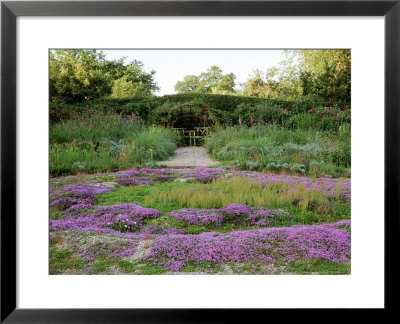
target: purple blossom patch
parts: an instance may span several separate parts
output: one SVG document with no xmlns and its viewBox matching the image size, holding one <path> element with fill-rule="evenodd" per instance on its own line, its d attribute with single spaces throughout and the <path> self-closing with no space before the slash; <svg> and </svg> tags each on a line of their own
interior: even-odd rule
<svg viewBox="0 0 400 324">
<path fill-rule="evenodd" d="M 89 206 L 93 203 L 95 199 L 95 195 L 100 194 L 111 191 L 111 189 L 109 188 L 98 186 L 82 184 L 75 185 L 66 186 L 50 194 L 50 206 L 54 206 L 62 210 L 67 209 L 74 205 L 85 205 Z"/>
<path fill-rule="evenodd" d="M 136 186 L 145 184 L 146 185 L 152 185 L 153 183 L 154 182 L 146 178 L 140 177 L 141 178 L 135 177 L 131 178 L 121 178 L 116 181 L 119 185 L 126 186 Z"/>
<path fill-rule="evenodd" d="M 216 263 L 227 262 L 250 262 L 273 263 L 278 261 L 285 262 L 291 262 L 301 259 L 310 259 L 317 258 L 329 260 L 336 263 L 348 261 L 350 256 L 350 236 L 347 231 L 324 225 L 311 225 L 307 226 L 297 226 L 278 228 L 266 228 L 253 230 L 237 231 L 225 234 L 213 232 L 207 232 L 196 235 L 179 235 L 157 236 L 154 240 L 151 253 L 143 258 L 171 270 L 177 271 L 188 262 L 194 262 L 198 264 L 205 261 Z"/>
<path fill-rule="evenodd" d="M 275 219 L 275 214 L 283 217 L 290 218 L 291 216 L 280 210 L 276 211 L 262 207 L 252 207 L 242 204 L 230 204 L 220 209 L 183 209 L 170 212 L 168 216 L 175 218 L 181 221 L 186 222 L 192 225 L 196 225 L 221 227 L 226 222 L 232 222 L 237 225 L 266 226 L 270 226 L 270 220 Z"/>
<path fill-rule="evenodd" d="M 125 257 L 129 256 L 135 253 L 138 242 L 138 239 L 123 239 L 111 237 L 105 237 L 101 240 L 93 236 L 91 240 L 75 240 L 74 246 L 77 251 L 82 259 L 87 263 L 93 262 L 98 258 L 104 258 Z"/>
<path fill-rule="evenodd" d="M 61 229 L 71 229 L 81 231 L 96 231 L 108 233 L 118 232 L 127 233 L 139 231 L 143 225 L 143 220 L 146 218 L 158 218 L 161 214 L 161 212 L 155 209 L 149 208 L 145 208 L 135 204 L 117 204 L 119 205 L 103 206 L 99 206 L 92 212 L 82 215 L 76 215 L 68 213 L 62 213 L 62 220 L 50 220 L 50 229 L 54 230 Z"/>
</svg>

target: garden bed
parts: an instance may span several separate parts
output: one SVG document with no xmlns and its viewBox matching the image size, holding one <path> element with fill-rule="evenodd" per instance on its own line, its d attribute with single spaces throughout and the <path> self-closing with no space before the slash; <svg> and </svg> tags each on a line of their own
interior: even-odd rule
<svg viewBox="0 0 400 324">
<path fill-rule="evenodd" d="M 146 168 L 88 175 L 50 178 L 50 274 L 277 274 L 300 273 L 342 274 L 350 272 L 350 211 L 351 189 L 349 178 L 312 178 L 247 171 L 234 171 L 221 168 L 210 168 L 199 167 L 188 169 Z"/>
</svg>

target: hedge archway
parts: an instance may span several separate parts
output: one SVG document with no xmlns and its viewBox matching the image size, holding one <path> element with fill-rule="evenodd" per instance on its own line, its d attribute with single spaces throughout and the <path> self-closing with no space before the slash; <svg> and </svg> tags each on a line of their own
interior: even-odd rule
<svg viewBox="0 0 400 324">
<path fill-rule="evenodd" d="M 202 106 L 194 104 L 180 104 L 169 107 L 164 106 L 158 108 L 154 113 L 154 117 L 166 127 L 174 127 L 178 121 L 184 118 L 192 118 L 198 120 L 202 120 L 206 126 L 212 128 L 216 124 L 216 120 L 210 111 L 207 106 Z"/>
</svg>

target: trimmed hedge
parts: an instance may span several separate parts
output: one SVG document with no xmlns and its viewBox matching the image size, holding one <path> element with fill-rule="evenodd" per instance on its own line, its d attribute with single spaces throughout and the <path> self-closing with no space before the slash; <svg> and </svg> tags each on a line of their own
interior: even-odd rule
<svg viewBox="0 0 400 324">
<path fill-rule="evenodd" d="M 119 114 L 127 115 L 134 114 L 141 117 L 144 120 L 148 118 L 149 113 L 160 105 L 156 96 L 153 98 L 148 98 L 140 99 L 136 98 L 132 99 L 108 99 L 84 102 L 85 103 L 71 104 L 50 103 L 49 105 L 50 123 L 57 123 L 70 118 L 74 114 L 86 115 L 95 112 L 93 111 L 113 112 Z"/>
<path fill-rule="evenodd" d="M 265 99 L 254 97 L 237 96 L 229 95 L 209 94 L 195 93 L 189 93 L 185 94 L 166 95 L 159 98 L 160 104 L 171 103 L 178 104 L 187 103 L 196 100 L 201 100 L 203 104 L 207 105 L 210 108 L 230 112 L 234 111 L 238 105 L 256 105 L 265 102 L 271 102 L 284 108 L 290 108 L 293 104 L 292 102 L 276 100 L 269 99 Z"/>
<path fill-rule="evenodd" d="M 50 103 L 50 122 L 55 123 L 68 119 L 73 114 L 78 112 L 83 114 L 90 110 L 112 111 L 121 114 L 134 114 L 140 116 L 143 120 L 154 121 L 155 114 L 157 109 L 163 107 L 170 107 L 183 104 L 188 105 L 195 105 L 207 107 L 220 124 L 231 125 L 238 124 L 239 120 L 244 124 L 253 125 L 253 119 L 255 123 L 265 122 L 283 124 L 289 117 L 299 113 L 304 113 L 314 107 L 330 106 L 338 110 L 349 109 L 342 105 L 317 103 L 308 97 L 301 97 L 295 102 L 241 96 L 195 93 L 168 95 L 160 97 L 155 96 L 146 98 L 114 99 L 99 99 L 92 101 L 71 105 Z"/>
<path fill-rule="evenodd" d="M 208 108 L 202 105 L 192 104 L 177 104 L 173 106 L 159 106 L 157 109 L 153 110 L 149 116 L 149 120 L 157 124 L 163 124 L 164 126 L 171 125 L 179 116 L 186 115 L 193 115 L 201 117 L 204 121 L 204 123 L 210 126 L 215 125 L 216 121 L 214 116 Z"/>
</svg>

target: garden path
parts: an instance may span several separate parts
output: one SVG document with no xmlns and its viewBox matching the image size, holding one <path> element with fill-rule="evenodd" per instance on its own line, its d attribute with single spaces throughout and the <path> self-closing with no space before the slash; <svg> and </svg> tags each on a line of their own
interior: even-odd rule
<svg viewBox="0 0 400 324">
<path fill-rule="evenodd" d="M 175 150 L 175 155 L 170 158 L 170 159 L 166 161 L 162 161 L 158 162 L 158 166 L 169 167 L 198 167 L 196 166 L 207 167 L 212 166 L 217 164 L 218 162 L 211 160 L 206 151 L 204 147 L 194 146 L 189 147 L 180 147 Z"/>
</svg>

